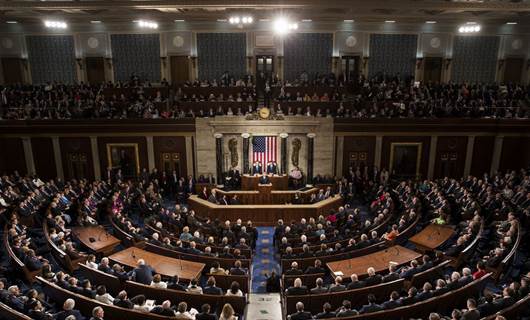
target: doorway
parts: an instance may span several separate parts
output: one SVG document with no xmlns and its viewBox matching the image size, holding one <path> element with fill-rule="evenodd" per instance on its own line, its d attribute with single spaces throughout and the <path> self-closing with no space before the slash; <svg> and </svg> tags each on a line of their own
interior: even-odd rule
<svg viewBox="0 0 530 320">
<path fill-rule="evenodd" d="M 5 84 L 15 84 L 24 82 L 22 62 L 22 59 L 18 58 L 1 58 L 4 81 Z"/>
<path fill-rule="evenodd" d="M 87 78 L 88 83 L 92 84 L 96 84 L 105 82 L 105 78 L 104 59 L 103 57 L 88 57 L 85 59 Z"/>
<path fill-rule="evenodd" d="M 503 78 L 505 83 L 513 83 L 517 84 L 521 83 L 522 76 L 522 72 L 524 67 L 524 58 L 513 57 L 511 58 L 505 58 L 504 74 Z"/>
<path fill-rule="evenodd" d="M 423 81 L 426 83 L 430 82 L 437 83 L 441 82 L 442 68 L 442 64 L 443 62 L 441 57 L 425 57 L 424 60 L 424 66 Z"/>
<path fill-rule="evenodd" d="M 171 76 L 171 80 L 172 84 L 181 84 L 189 80 L 189 75 L 190 71 L 189 60 L 188 56 L 171 56 L 170 59 Z"/>
<path fill-rule="evenodd" d="M 271 78 L 274 71 L 274 56 L 270 55 L 257 55 L 256 58 L 256 75 L 260 76 L 262 72 L 265 76 L 265 80 Z"/>
<path fill-rule="evenodd" d="M 341 61 L 341 70 L 344 75 L 346 83 L 347 82 L 355 81 L 358 77 L 360 68 L 360 56 L 342 56 Z"/>
</svg>

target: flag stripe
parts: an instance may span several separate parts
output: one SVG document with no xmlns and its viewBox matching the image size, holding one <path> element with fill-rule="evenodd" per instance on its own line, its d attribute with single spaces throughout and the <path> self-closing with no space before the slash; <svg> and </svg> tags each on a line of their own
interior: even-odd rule
<svg viewBox="0 0 530 320">
<path fill-rule="evenodd" d="M 268 162 L 272 161 L 277 162 L 277 141 L 276 136 L 258 136 L 253 138 L 253 162 L 257 161 L 261 162 L 262 166 L 262 170 L 266 170 L 267 161 Z"/>
</svg>

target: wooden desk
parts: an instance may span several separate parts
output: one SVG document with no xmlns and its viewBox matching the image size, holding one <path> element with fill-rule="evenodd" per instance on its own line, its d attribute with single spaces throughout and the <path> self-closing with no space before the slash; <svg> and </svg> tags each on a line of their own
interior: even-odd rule
<svg viewBox="0 0 530 320">
<path fill-rule="evenodd" d="M 259 178 L 261 177 L 258 175 L 250 175 L 247 174 L 243 175 L 242 174 L 241 187 L 242 190 L 258 190 Z M 275 175 L 273 176 L 269 176 L 269 179 L 272 185 L 272 190 L 288 190 L 288 175 Z"/>
<path fill-rule="evenodd" d="M 288 204 L 248 205 L 220 205 L 214 204 L 200 198 L 196 195 L 192 195 L 188 200 L 189 208 L 194 210 L 198 215 L 223 221 L 228 220 L 234 221 L 240 218 L 244 221 L 251 220 L 256 226 L 271 226 L 276 225 L 278 219 L 282 219 L 285 221 L 289 221 L 293 220 L 298 221 L 302 218 L 307 218 L 311 217 L 318 218 L 319 215 L 327 215 L 332 210 L 337 210 L 343 203 L 341 196 L 335 196 L 313 204 L 292 205 Z M 274 195 L 275 191 L 271 193 Z"/>
<path fill-rule="evenodd" d="M 171 277 L 177 274 L 182 279 L 188 281 L 199 277 L 205 265 L 205 264 L 180 259 L 176 259 L 160 255 L 137 248 L 131 247 L 109 256 L 110 260 L 130 267 L 135 268 L 139 259 L 144 259 L 147 264 L 154 268 L 156 272 L 164 276 Z"/>
<path fill-rule="evenodd" d="M 107 255 L 111 253 L 118 244 L 120 244 L 120 240 L 113 236 L 109 233 L 101 226 L 91 226 L 87 227 L 76 227 L 72 228 L 72 234 L 86 247 L 95 253 L 102 253 L 103 255 Z"/>
<path fill-rule="evenodd" d="M 327 263 L 327 266 L 331 272 L 332 276 L 336 276 L 335 272 L 343 272 L 342 279 L 349 278 L 354 273 L 358 275 L 360 279 L 367 276 L 367 269 L 372 266 L 376 272 L 379 272 L 387 270 L 390 262 L 394 262 L 398 265 L 403 265 L 409 263 L 409 262 L 422 256 L 422 254 L 398 245 L 366 255 L 349 259 Z"/>
<path fill-rule="evenodd" d="M 294 190 L 271 190 L 265 185 L 258 185 L 258 191 L 242 191 L 238 190 L 232 191 L 225 191 L 220 189 L 214 188 L 218 197 L 225 195 L 230 199 L 235 195 L 237 195 L 241 203 L 245 205 L 264 204 L 277 204 L 282 205 L 292 203 L 297 193 L 303 201 L 304 204 L 308 204 L 310 200 L 311 195 L 319 192 L 319 188 L 310 188 L 307 190 L 302 191 Z"/>
<path fill-rule="evenodd" d="M 420 251 L 432 251 L 440 246 L 455 234 L 453 227 L 434 224 L 431 224 L 415 235 L 408 240 L 413 243 L 417 246 Z"/>
</svg>

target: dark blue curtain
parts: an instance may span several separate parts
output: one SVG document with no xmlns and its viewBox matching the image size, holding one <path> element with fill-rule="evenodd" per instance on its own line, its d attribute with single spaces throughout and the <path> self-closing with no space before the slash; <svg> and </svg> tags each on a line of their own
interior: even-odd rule
<svg viewBox="0 0 530 320">
<path fill-rule="evenodd" d="M 60 35 L 56 36 L 27 36 L 26 40 L 28 52 L 28 56 L 33 84 L 42 84 L 51 81 L 58 81 L 70 84 L 76 82 L 76 74 L 74 41 L 73 36 L 67 35 Z"/>
<path fill-rule="evenodd" d="M 451 76 L 452 81 L 459 82 L 494 82 L 495 80 L 497 57 L 499 46 L 499 37 L 495 36 L 455 36 L 454 40 L 453 61 Z"/>
<path fill-rule="evenodd" d="M 206 80 L 219 79 L 224 72 L 227 71 L 236 78 L 243 77 L 246 73 L 246 33 L 197 33 L 197 40 L 198 68 L 200 80 Z"/>
<path fill-rule="evenodd" d="M 115 80 L 120 81 L 126 81 L 134 74 L 142 80 L 146 79 L 153 82 L 159 82 L 161 77 L 160 52 L 160 43 L 159 34 L 111 34 L 111 44 L 114 70 Z"/>
<path fill-rule="evenodd" d="M 288 80 L 293 80 L 297 78 L 305 71 L 311 79 L 317 74 L 327 74 L 331 72 L 331 61 L 333 50 L 333 35 L 329 33 L 296 33 L 284 39 L 284 77 Z"/>
<path fill-rule="evenodd" d="M 369 78 L 384 74 L 392 76 L 399 74 L 402 79 L 413 77 L 415 72 L 415 65 L 417 46 L 417 35 L 399 34 L 372 34 L 370 37 L 370 49 L 369 72 Z"/>
</svg>

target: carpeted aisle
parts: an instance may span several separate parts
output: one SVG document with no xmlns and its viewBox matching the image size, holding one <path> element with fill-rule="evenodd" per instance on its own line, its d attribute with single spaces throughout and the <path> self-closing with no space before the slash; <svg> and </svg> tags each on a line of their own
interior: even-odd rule
<svg viewBox="0 0 530 320">
<path fill-rule="evenodd" d="M 269 276 L 274 269 L 279 274 L 280 268 L 279 264 L 276 259 L 273 244 L 274 227 L 258 227 L 258 238 L 256 246 L 255 254 L 252 261 L 252 276 L 251 293 L 266 293 L 266 281 L 268 274 Z"/>
</svg>

